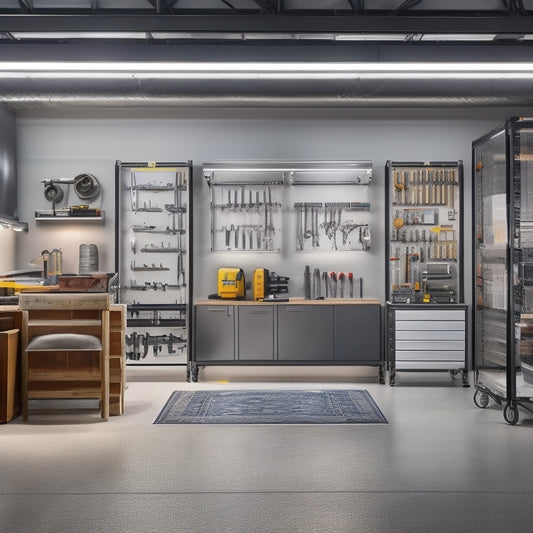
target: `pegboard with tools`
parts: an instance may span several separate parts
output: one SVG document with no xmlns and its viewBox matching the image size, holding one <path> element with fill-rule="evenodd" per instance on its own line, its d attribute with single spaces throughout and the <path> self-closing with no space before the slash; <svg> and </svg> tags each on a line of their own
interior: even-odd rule
<svg viewBox="0 0 533 533">
<path fill-rule="evenodd" d="M 461 161 L 447 162 L 398 162 L 388 161 L 386 167 L 386 197 L 387 217 L 386 233 L 387 243 L 387 298 L 393 303 L 457 303 L 462 301 L 463 290 L 461 281 L 462 263 L 462 204 L 463 167 Z"/>
</svg>

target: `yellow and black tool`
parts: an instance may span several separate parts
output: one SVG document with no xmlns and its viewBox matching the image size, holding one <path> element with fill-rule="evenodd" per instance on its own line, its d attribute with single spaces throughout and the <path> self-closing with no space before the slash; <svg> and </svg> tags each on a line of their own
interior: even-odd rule
<svg viewBox="0 0 533 533">
<path fill-rule="evenodd" d="M 209 295 L 209 299 L 244 299 L 245 295 L 245 278 L 243 269 L 237 268 L 223 267 L 218 270 L 217 290 L 216 294 Z"/>
<path fill-rule="evenodd" d="M 253 273 L 253 301 L 288 301 L 288 277 L 279 276 L 265 268 L 256 268 Z"/>
</svg>

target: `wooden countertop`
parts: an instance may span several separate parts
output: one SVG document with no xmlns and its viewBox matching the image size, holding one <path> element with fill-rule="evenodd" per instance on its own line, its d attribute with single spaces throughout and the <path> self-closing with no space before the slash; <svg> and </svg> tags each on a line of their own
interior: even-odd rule
<svg viewBox="0 0 533 533">
<path fill-rule="evenodd" d="M 289 298 L 289 301 L 272 301 L 258 302 L 250 300 L 215 299 L 201 300 L 195 301 L 195 305 L 207 305 L 211 306 L 222 305 L 260 305 L 264 304 L 281 305 L 285 304 L 286 305 L 380 305 L 380 300 L 375 298 L 349 299 L 332 298 L 320 300 L 307 300 L 303 298 Z"/>
<path fill-rule="evenodd" d="M 0 305 L 0 313 L 19 312 L 21 312 L 20 306 L 16 305 Z M 125 307 L 126 304 L 117 303 L 113 303 L 111 304 L 110 305 L 110 310 L 117 310 L 121 308 L 119 307 Z"/>
</svg>

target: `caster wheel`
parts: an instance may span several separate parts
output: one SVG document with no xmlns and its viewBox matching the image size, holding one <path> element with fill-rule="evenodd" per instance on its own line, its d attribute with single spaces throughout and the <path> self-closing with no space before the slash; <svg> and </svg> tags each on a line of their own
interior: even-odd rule
<svg viewBox="0 0 533 533">
<path fill-rule="evenodd" d="M 514 425 L 518 422 L 519 416 L 518 410 L 517 406 L 511 404 L 507 404 L 504 409 L 504 417 L 505 421 L 509 424 Z"/>
<path fill-rule="evenodd" d="M 452 380 L 457 380 L 457 376 L 459 371 L 454 369 L 453 370 L 449 370 L 449 373 Z"/>
<path fill-rule="evenodd" d="M 476 391 L 474 395 L 473 400 L 476 406 L 483 409 L 487 407 L 489 403 L 489 395 L 480 391 Z"/>
</svg>

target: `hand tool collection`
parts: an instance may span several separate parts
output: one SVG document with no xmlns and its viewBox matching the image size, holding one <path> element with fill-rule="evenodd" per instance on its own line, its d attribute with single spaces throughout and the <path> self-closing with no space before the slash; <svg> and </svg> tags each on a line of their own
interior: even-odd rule
<svg viewBox="0 0 533 533">
<path fill-rule="evenodd" d="M 226 224 L 216 227 L 212 226 L 213 238 L 213 248 L 227 250 L 256 250 L 271 251 L 275 250 L 276 221 L 281 209 L 281 204 L 273 200 L 273 192 L 270 185 L 253 184 L 230 187 L 215 187 L 213 193 L 218 199 L 214 197 L 212 206 L 224 212 Z"/>
<path fill-rule="evenodd" d="M 419 166 L 393 168 L 393 180 L 391 185 L 390 266 L 391 300 L 396 303 L 415 302 L 452 303 L 456 301 L 455 270 L 452 266 L 458 259 L 458 247 L 455 204 L 456 206 L 459 180 L 458 168 Z"/>
<path fill-rule="evenodd" d="M 352 272 L 325 271 L 321 272 L 318 268 L 314 268 L 312 274 L 310 266 L 306 266 L 304 272 L 304 298 L 308 299 L 351 298 L 363 298 L 363 277 L 354 277 Z"/>
<path fill-rule="evenodd" d="M 135 331 L 125 337 L 126 347 L 126 359 L 137 361 L 146 357 L 151 345 L 154 356 L 169 355 L 176 355 L 185 351 L 187 347 L 187 339 L 177 336 L 172 333 L 157 335 L 152 335 L 147 332 L 140 334 Z M 163 346 L 166 346 L 166 351 L 163 353 Z"/>
<path fill-rule="evenodd" d="M 341 248 L 350 250 L 354 249 L 354 244 L 358 241 L 363 250 L 367 250 L 372 246 L 368 224 L 364 223 L 357 223 L 352 219 L 348 219 L 344 217 L 346 211 L 365 211 L 370 209 L 370 204 L 366 202 L 296 202 L 294 206 L 296 213 L 296 229 L 297 251 L 301 251 L 310 247 L 314 249 L 320 247 L 320 238 L 323 234 L 330 242 L 331 249 L 337 250 Z M 342 238 L 342 246 L 338 243 L 337 238 L 339 234 Z M 357 240 L 350 235 L 355 230 L 360 230 L 353 234 L 358 236 Z"/>
<path fill-rule="evenodd" d="M 446 205 L 453 209 L 454 205 L 455 187 L 458 183 L 458 173 L 456 168 L 445 168 L 421 167 L 419 168 L 407 168 L 402 170 L 396 169 L 393 172 L 393 186 L 394 190 L 393 203 L 396 205 Z"/>
<path fill-rule="evenodd" d="M 142 304 L 135 301 L 127 306 L 128 310 L 127 327 L 182 327 L 186 325 L 185 315 L 187 308 L 186 304 L 177 302 L 173 303 L 156 303 L 150 304 L 144 303 Z"/>
<path fill-rule="evenodd" d="M 174 202 L 163 204 L 170 217 L 170 224 L 165 227 L 160 227 L 147 223 L 132 225 L 131 229 L 136 236 L 131 243 L 131 250 L 134 255 L 138 253 L 163 254 L 175 254 L 177 263 L 176 276 L 176 283 L 169 283 L 158 281 L 147 281 L 142 285 L 137 285 L 133 280 L 129 288 L 133 290 L 177 290 L 186 286 L 186 275 L 183 256 L 186 253 L 182 237 L 186 232 L 186 222 L 183 217 L 187 212 L 187 207 L 184 203 L 182 194 L 186 189 L 186 172 L 178 169 L 175 173 L 174 183 L 159 183 L 155 182 L 143 183 L 138 183 L 136 173 L 132 171 L 129 188 L 132 212 L 163 212 L 163 208 L 144 203 L 141 207 L 139 198 L 141 194 L 148 192 L 153 193 L 166 193 L 165 197 L 168 201 L 168 193 L 172 192 Z M 171 271 L 171 267 L 162 263 L 149 265 L 144 262 L 140 267 L 133 260 L 130 267 L 132 271 L 146 272 L 155 271 Z M 158 234 L 167 235 L 170 240 L 157 242 L 145 242 L 148 234 Z M 141 239 L 142 245 L 137 243 L 137 238 Z"/>
</svg>

